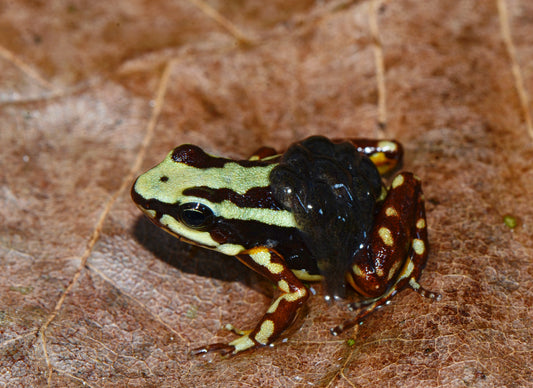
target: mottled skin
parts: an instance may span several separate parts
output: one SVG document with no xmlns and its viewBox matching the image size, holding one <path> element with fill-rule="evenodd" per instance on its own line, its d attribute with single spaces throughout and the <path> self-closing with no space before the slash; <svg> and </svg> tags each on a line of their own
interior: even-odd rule
<svg viewBox="0 0 533 388">
<path fill-rule="evenodd" d="M 398 142 L 361 139 L 352 139 L 347 142 L 331 141 L 322 137 L 312 137 L 291 146 L 286 154 L 278 154 L 272 148 L 262 148 L 247 160 L 234 160 L 210 156 L 194 145 L 183 145 L 172 150 L 164 161 L 138 178 L 132 188 L 132 198 L 144 213 L 156 224 L 181 240 L 237 257 L 240 261 L 276 284 L 281 294 L 274 301 L 255 327 L 228 344 L 218 343 L 199 348 L 194 353 L 217 351 L 223 354 L 232 354 L 272 343 L 292 322 L 310 294 L 301 281 L 325 280 L 328 292 L 327 299 L 343 297 L 346 282 L 363 297 L 363 301 L 350 307 L 360 309 L 353 319 L 331 330 L 335 335 L 352 326 L 399 291 L 409 287 L 428 297 L 435 298 L 435 294 L 423 290 L 417 281 L 426 262 L 428 250 L 427 231 L 423 196 L 419 179 L 409 172 L 397 174 L 388 190 L 382 184 L 379 176 L 397 167 L 402 157 L 402 148 Z"/>
</svg>

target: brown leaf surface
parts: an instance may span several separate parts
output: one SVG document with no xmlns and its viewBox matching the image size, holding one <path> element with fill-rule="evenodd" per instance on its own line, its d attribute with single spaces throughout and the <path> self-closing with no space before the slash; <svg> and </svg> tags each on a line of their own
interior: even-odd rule
<svg viewBox="0 0 533 388">
<path fill-rule="evenodd" d="M 0 2 L 0 166 L 0 385 L 14 386 L 317 386 L 356 387 L 387 386 L 532 386 L 533 218 L 533 142 L 531 93 L 533 88 L 533 6 L 529 0 L 459 1 L 415 0 L 225 2 L 194 0 L 148 2 L 132 0 L 111 2 L 30 1 Z M 273 287 L 233 259 L 181 244 L 145 221 L 128 196 L 133 177 L 160 160 L 173 146 L 190 141 L 220 155 L 245 156 L 265 143 L 279 148 L 315 132 L 335 137 L 352 136 L 392 137 L 402 141 L 406 149 L 405 168 L 416 172 L 424 180 L 432 253 L 421 284 L 442 294 L 442 301 L 432 303 L 407 290 L 357 328 L 336 338 L 327 330 L 350 315 L 341 305 L 328 308 L 318 295 L 308 303 L 307 312 L 284 343 L 229 359 L 188 357 L 188 351 L 203 344 L 234 338 L 220 327 L 229 322 L 240 328 L 251 328 L 268 306 Z M 502 220 L 507 213 L 517 218 L 518 226 L 511 230 Z M 376 123 L 386 120 L 382 130 Z"/>
</svg>

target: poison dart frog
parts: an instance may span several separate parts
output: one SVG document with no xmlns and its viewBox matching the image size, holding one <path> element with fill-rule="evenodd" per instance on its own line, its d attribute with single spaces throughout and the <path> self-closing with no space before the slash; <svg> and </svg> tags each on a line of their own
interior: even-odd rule
<svg viewBox="0 0 533 388">
<path fill-rule="evenodd" d="M 380 176 L 399 166 L 403 152 L 399 142 L 388 140 L 353 139 L 345 141 L 313 136 L 290 146 L 282 155 L 267 147 L 261 148 L 248 159 L 236 160 L 213 156 L 194 145 L 181 145 L 171 151 L 161 163 L 138 177 L 131 190 L 133 201 L 157 225 L 182 241 L 233 256 L 274 283 L 280 292 L 253 330 L 240 332 L 240 337 L 231 342 L 211 344 L 195 350 L 195 354 L 215 351 L 224 354 L 233 354 L 272 343 L 293 321 L 299 310 L 309 297 L 309 291 L 301 281 L 324 281 L 327 301 L 345 297 L 347 283 L 362 297 L 362 301 L 349 306 L 359 310 L 355 317 L 331 330 L 334 336 L 354 325 L 401 290 L 408 287 L 429 298 L 437 298 L 436 294 L 423 289 L 417 282 L 429 254 L 424 199 L 419 178 L 408 172 L 398 173 L 387 190 Z"/>
</svg>

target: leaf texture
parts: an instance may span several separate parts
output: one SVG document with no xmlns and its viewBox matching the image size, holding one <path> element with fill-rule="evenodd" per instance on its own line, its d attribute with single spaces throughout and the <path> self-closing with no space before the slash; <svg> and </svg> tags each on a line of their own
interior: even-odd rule
<svg viewBox="0 0 533 388">
<path fill-rule="evenodd" d="M 515 387 L 533 385 L 533 265 L 533 140 L 531 95 L 533 86 L 533 5 L 529 0 L 385 1 L 270 1 L 229 2 L 196 0 L 165 2 L 28 1 L 0 2 L 0 385 L 68 387 L 282 386 L 371 387 L 375 386 L 446 387 Z M 335 338 L 328 331 L 351 315 L 341 303 L 327 307 L 320 284 L 311 286 L 317 293 L 288 335 L 273 346 L 231 358 L 189 356 L 189 350 L 207 343 L 232 340 L 235 336 L 221 328 L 229 322 L 241 329 L 251 328 L 264 313 L 274 292 L 271 285 L 231 258 L 184 245 L 145 221 L 128 196 L 134 177 L 155 164 L 174 146 L 191 142 L 214 154 L 243 158 L 265 144 L 281 149 L 312 134 L 342 137 L 396 138 L 405 145 L 405 168 L 423 179 L 432 252 L 420 284 L 443 295 L 440 301 L 432 302 L 406 290 L 354 329 Z M 506 215 L 518 222 L 512 229 L 503 221 Z"/>
</svg>

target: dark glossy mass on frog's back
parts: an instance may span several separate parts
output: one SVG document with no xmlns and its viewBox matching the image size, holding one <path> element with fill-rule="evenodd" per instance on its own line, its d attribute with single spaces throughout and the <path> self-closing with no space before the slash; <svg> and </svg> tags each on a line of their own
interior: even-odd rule
<svg viewBox="0 0 533 388">
<path fill-rule="evenodd" d="M 281 158 L 279 165 L 274 168 L 270 175 L 271 188 L 276 199 L 293 213 L 307 247 L 314 255 L 319 268 L 325 280 L 329 295 L 335 297 L 343 297 L 345 293 L 345 274 L 355 255 L 364 245 L 372 228 L 376 205 L 381 192 L 382 182 L 375 165 L 365 156 L 359 153 L 350 142 L 335 143 L 322 136 L 314 136 L 292 145 Z"/>
</svg>

